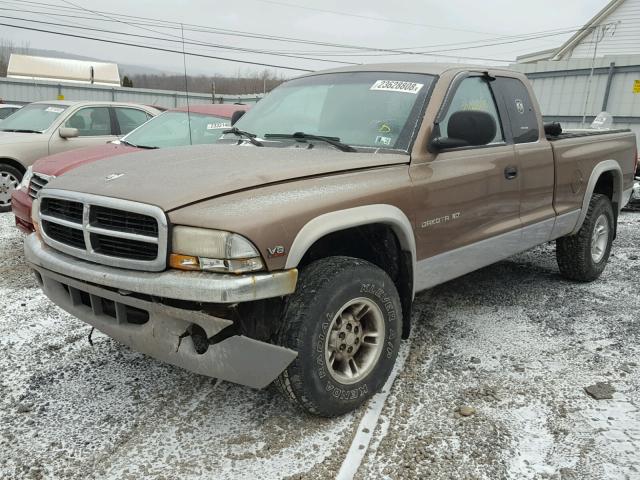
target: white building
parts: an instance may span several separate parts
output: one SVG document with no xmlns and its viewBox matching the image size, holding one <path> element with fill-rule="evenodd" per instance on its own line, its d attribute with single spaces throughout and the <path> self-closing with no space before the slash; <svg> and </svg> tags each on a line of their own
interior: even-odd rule
<svg viewBox="0 0 640 480">
<path fill-rule="evenodd" d="M 601 110 L 613 114 L 616 128 L 632 128 L 640 138 L 640 0 L 613 0 L 562 45 L 557 48 L 520 56 L 512 67 L 526 74 L 531 81 L 538 97 L 545 120 L 559 120 L 566 128 L 586 127 Z"/>
<path fill-rule="evenodd" d="M 117 64 L 56 58 L 41 57 L 15 54 L 11 54 L 7 71 L 7 78 L 26 79 L 40 81 L 59 81 L 110 86 L 120 86 L 120 76 Z"/>
</svg>

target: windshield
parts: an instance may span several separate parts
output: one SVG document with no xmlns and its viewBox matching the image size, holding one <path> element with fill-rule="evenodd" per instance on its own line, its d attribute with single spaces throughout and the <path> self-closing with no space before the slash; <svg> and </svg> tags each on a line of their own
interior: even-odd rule
<svg viewBox="0 0 640 480">
<path fill-rule="evenodd" d="M 238 129 L 255 134 L 259 137 L 281 142 L 286 140 L 270 138 L 270 134 L 292 134 L 298 132 L 313 135 L 339 138 L 341 142 L 353 146 L 407 150 L 434 77 L 428 75 L 381 72 L 348 72 L 346 73 L 324 74 L 292 80 L 278 87 L 239 120 L 236 125 Z"/>
<path fill-rule="evenodd" d="M 31 104 L 19 110 L 4 120 L 0 126 L 0 130 L 5 131 L 10 130 L 34 131 L 41 132 L 47 130 L 54 122 L 68 107 L 65 105 Z"/>
<path fill-rule="evenodd" d="M 160 147 L 158 148 L 215 143 L 220 137 L 223 130 L 230 128 L 230 119 L 218 116 L 195 113 L 190 113 L 178 111 L 168 111 L 150 120 L 123 138 L 124 141 L 133 145 L 144 147 Z M 191 139 L 189 133 L 189 123 L 191 127 Z"/>
</svg>

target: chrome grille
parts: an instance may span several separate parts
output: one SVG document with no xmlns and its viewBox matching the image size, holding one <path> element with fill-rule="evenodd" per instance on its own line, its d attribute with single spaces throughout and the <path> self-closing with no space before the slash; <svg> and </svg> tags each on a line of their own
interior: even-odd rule
<svg viewBox="0 0 640 480">
<path fill-rule="evenodd" d="M 33 199 L 35 199 L 42 188 L 48 184 L 54 177 L 38 173 L 33 173 L 32 177 L 29 184 L 28 195 Z"/>
<path fill-rule="evenodd" d="M 42 235 L 45 243 L 65 253 L 87 260 L 111 266 L 150 271 L 162 271 L 166 266 L 168 229 L 165 214 L 159 207 L 124 200 L 52 189 L 45 189 L 39 196 L 40 205 L 38 209 Z"/>
</svg>

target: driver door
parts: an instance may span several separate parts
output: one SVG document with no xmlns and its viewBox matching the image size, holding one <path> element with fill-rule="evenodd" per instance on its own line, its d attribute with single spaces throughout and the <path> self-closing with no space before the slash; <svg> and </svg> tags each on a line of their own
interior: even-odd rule
<svg viewBox="0 0 640 480">
<path fill-rule="evenodd" d="M 466 110 L 477 110 L 489 113 L 496 123 L 495 137 L 485 145 L 441 150 L 431 162 L 412 165 L 410 172 L 414 185 L 417 206 L 416 213 L 416 235 L 418 263 L 417 290 L 424 289 L 473 270 L 472 265 L 484 263 L 483 253 L 495 248 L 499 254 L 505 246 L 501 244 L 501 240 L 512 241 L 508 232 L 519 233 L 520 185 L 517 173 L 518 167 L 513 145 L 507 140 L 499 108 L 490 82 L 482 76 L 468 76 L 452 87 L 455 91 L 439 116 L 440 136 L 447 137 L 447 124 L 453 113 Z"/>
</svg>

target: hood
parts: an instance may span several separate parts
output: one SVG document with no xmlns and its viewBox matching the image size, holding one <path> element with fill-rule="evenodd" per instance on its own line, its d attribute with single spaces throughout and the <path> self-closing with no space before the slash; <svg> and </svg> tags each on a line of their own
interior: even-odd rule
<svg viewBox="0 0 640 480">
<path fill-rule="evenodd" d="M 48 142 L 49 138 L 49 134 L 35 133 L 27 133 L 5 132 L 0 131 L 0 146 L 4 145 L 26 143 L 31 143 L 39 141 Z M 0 126 L 1 129 L 1 123 Z"/>
<path fill-rule="evenodd" d="M 82 165 L 107 158 L 137 151 L 139 149 L 121 144 L 106 144 L 93 147 L 86 148 L 67 151 L 41 158 L 33 164 L 33 171 L 42 174 L 52 176 L 58 176 L 63 174 Z"/>
<path fill-rule="evenodd" d="M 358 169 L 409 163 L 409 155 L 403 154 L 347 153 L 330 148 L 318 147 L 312 149 L 300 148 L 280 148 L 227 145 L 200 145 L 196 146 L 149 150 L 118 156 L 107 161 L 82 166 L 50 182 L 47 187 L 101 195 L 156 205 L 167 211 L 228 193 L 257 187 L 272 183 L 287 181 L 309 176 L 324 175 Z"/>
</svg>

